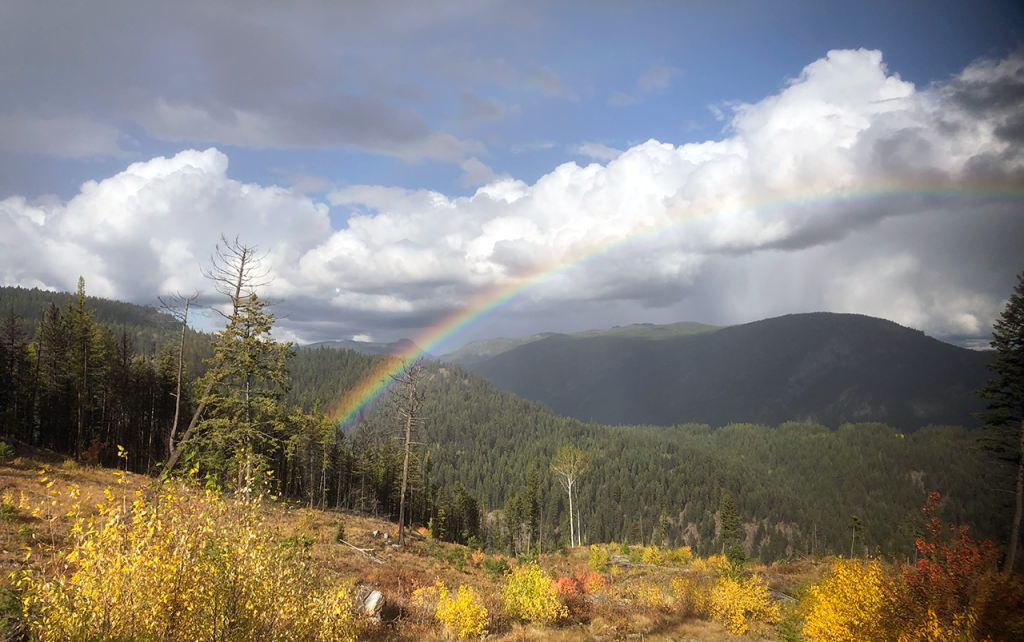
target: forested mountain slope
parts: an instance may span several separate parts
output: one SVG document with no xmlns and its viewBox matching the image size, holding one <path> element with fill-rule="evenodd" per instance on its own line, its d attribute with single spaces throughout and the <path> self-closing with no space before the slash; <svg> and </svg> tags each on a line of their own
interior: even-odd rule
<svg viewBox="0 0 1024 642">
<path fill-rule="evenodd" d="M 87 296 L 87 304 L 94 313 L 94 320 L 110 327 L 115 336 L 120 336 L 123 331 L 130 336 L 139 350 L 153 355 L 166 336 L 180 331 L 180 324 L 171 316 L 151 306 L 144 306 L 107 299 Z M 18 326 L 26 337 L 33 337 L 42 319 L 44 313 L 52 304 L 62 308 L 73 302 L 75 294 L 6 286 L 0 288 L 0 316 L 6 316 L 13 312 L 18 318 Z"/>
<path fill-rule="evenodd" d="M 818 422 L 833 428 L 845 422 L 880 421 L 908 432 L 934 422 L 974 427 L 980 423 L 970 415 L 985 407 L 974 391 L 984 387 L 988 355 L 947 344 L 891 322 L 861 315 L 817 313 L 784 316 L 708 332 L 657 339 L 632 336 L 550 337 L 521 346 L 469 366 L 502 389 L 544 403 L 560 414 L 608 424 L 640 423 L 662 425 L 697 421 L 721 426 L 731 422 L 752 422 L 773 425 L 793 420 Z"/>
<path fill-rule="evenodd" d="M 588 450 L 594 464 L 580 485 L 580 507 L 586 542 L 652 539 L 662 522 L 667 541 L 690 544 L 707 553 L 721 546 L 716 521 L 722 493 L 730 492 L 747 527 L 746 551 L 769 561 L 812 548 L 849 553 L 849 516 L 858 515 L 865 521 L 867 549 L 913 555 L 914 528 L 920 524 L 920 508 L 930 490 L 938 490 L 943 497 L 947 517 L 971 525 L 973 533 L 1000 541 L 1006 537 L 1004 497 L 986 490 L 994 486 L 991 467 L 971 450 L 976 434 L 959 427 L 931 427 L 906 435 L 881 424 L 846 425 L 834 431 L 817 424 L 788 423 L 778 427 L 743 424 L 716 429 L 696 424 L 666 427 L 597 425 L 559 416 L 544 406 L 499 390 L 482 378 L 454 365 L 429 364 L 421 389 L 424 401 L 419 458 L 430 452 L 433 483 L 450 489 L 459 481 L 489 510 L 500 509 L 524 486 L 531 463 L 541 472 L 545 547 L 567 536 L 567 498 L 548 468 L 558 448 L 569 442 Z M 368 357 L 351 352 L 325 351 L 300 355 L 293 371 L 293 397 L 308 388 L 321 358 L 344 359 L 345 380 L 351 380 Z M 402 432 L 384 402 L 345 438 L 353 453 L 370 439 L 382 444 Z M 388 464 L 375 460 L 380 469 L 400 473 L 400 459 Z M 485 537 L 497 537 L 485 528 Z"/>
</svg>

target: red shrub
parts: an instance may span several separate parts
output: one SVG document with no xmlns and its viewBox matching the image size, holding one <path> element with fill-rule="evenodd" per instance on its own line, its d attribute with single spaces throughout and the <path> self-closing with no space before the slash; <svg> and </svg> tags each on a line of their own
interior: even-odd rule
<svg viewBox="0 0 1024 642">
<path fill-rule="evenodd" d="M 905 566 L 893 588 L 891 604 L 893 618 L 899 630 L 921 632 L 938 624 L 951 630 L 968 621 L 978 639 L 1010 639 L 1015 634 L 1024 633 L 1024 619 L 1020 614 L 1024 605 L 1024 593 L 1018 579 L 1000 574 L 998 570 L 1000 554 L 990 541 L 975 540 L 967 535 L 968 527 L 949 524 L 950 540 L 943 541 L 943 523 L 935 514 L 940 498 L 938 492 L 932 492 L 923 510 L 927 519 L 928 538 L 919 537 L 915 543 L 923 558 L 912 566 Z"/>
</svg>

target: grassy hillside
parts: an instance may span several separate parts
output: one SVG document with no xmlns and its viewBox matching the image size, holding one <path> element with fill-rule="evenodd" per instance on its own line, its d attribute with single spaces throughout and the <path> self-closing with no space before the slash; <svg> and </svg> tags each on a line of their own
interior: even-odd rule
<svg viewBox="0 0 1024 642">
<path fill-rule="evenodd" d="M 962 537 L 954 548 L 925 534 L 941 553 L 922 568 L 900 563 L 813 556 L 769 566 L 737 556 L 696 557 L 691 550 L 660 545 L 598 545 L 515 559 L 430 539 L 425 529 L 411 533 L 403 547 L 393 544 L 396 524 L 344 511 L 310 510 L 268 498 L 241 502 L 188 477 L 164 484 L 143 476 L 64 461 L 45 451 L 20 449 L 0 462 L 0 632 L 5 640 L 129 639 L 162 640 L 297 640 L 322 642 L 444 640 L 479 637 L 512 642 L 645 640 L 707 642 L 802 639 L 823 642 L 852 624 L 864 639 L 925 639 L 926 631 L 959 632 L 957 639 L 1020 639 L 1022 593 L 1018 580 L 997 573 L 987 548 Z M 981 555 L 967 568 L 946 562 L 945 550 Z M 963 581 L 950 586 L 942 579 L 954 569 Z"/>
<path fill-rule="evenodd" d="M 470 366 L 502 389 L 545 404 L 560 414 L 607 424 L 670 424 L 694 422 L 722 425 L 732 422 L 751 422 L 773 425 L 787 421 L 812 421 L 835 427 L 846 422 L 880 421 L 909 432 L 931 423 L 978 426 L 972 414 L 985 408 L 975 393 L 987 380 L 987 355 L 949 345 L 894 323 L 860 315 L 817 313 L 781 317 L 707 332 L 653 340 L 642 334 L 601 335 L 584 337 L 552 336 L 508 351 Z"/>
</svg>

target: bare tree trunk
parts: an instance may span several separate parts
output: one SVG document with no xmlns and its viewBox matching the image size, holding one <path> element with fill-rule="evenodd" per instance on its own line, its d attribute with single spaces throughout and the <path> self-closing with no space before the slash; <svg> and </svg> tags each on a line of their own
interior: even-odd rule
<svg viewBox="0 0 1024 642">
<path fill-rule="evenodd" d="M 88 381 L 87 373 L 88 371 L 88 349 L 83 350 L 83 374 L 82 387 L 78 393 L 78 414 L 75 456 L 76 460 L 81 460 L 83 447 L 84 435 L 84 404 L 85 406 L 84 396 Z"/>
<path fill-rule="evenodd" d="M 1016 493 L 1016 503 L 1013 524 L 1006 558 L 1004 563 L 1003 572 L 1008 575 L 1013 572 L 1017 550 L 1019 543 L 1020 525 L 1024 511 L 1024 421 L 1022 421 L 1020 432 L 1020 458 L 1018 463 Z"/>
<path fill-rule="evenodd" d="M 570 549 L 574 544 L 574 535 L 573 520 L 574 514 L 573 510 L 572 493 L 572 482 L 570 479 L 568 492 L 569 498 L 569 511 L 570 533 Z"/>
<path fill-rule="evenodd" d="M 185 302 L 182 318 L 182 326 L 179 347 L 178 368 L 177 372 L 175 413 L 168 443 L 168 455 L 172 454 L 174 450 L 174 443 L 177 433 L 179 421 L 181 402 L 181 393 L 184 361 L 183 356 L 183 352 L 186 334 L 187 322 L 189 307 L 191 303 L 196 297 L 183 297 Z"/>
<path fill-rule="evenodd" d="M 175 466 L 183 453 L 185 447 L 195 432 L 206 408 L 206 400 L 215 385 L 215 381 L 212 377 L 204 390 L 201 400 L 186 431 L 171 454 L 164 469 L 164 474 L 169 474 Z"/>
<path fill-rule="evenodd" d="M 413 383 L 409 389 L 409 397 L 410 411 L 407 415 L 405 443 L 405 451 L 400 501 L 398 545 L 404 545 L 405 503 L 409 467 L 411 431 L 415 413 L 411 412 L 413 407 L 415 394 L 415 384 Z"/>
</svg>

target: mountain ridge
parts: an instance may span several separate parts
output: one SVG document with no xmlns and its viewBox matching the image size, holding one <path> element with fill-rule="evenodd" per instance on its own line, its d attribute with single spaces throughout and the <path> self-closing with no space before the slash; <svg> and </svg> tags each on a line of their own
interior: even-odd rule
<svg viewBox="0 0 1024 642">
<path fill-rule="evenodd" d="M 593 329 L 571 333 L 558 333 L 550 332 L 540 333 L 520 338 L 511 338 L 505 337 L 485 339 L 472 342 L 455 351 L 442 355 L 438 358 L 446 362 L 469 366 L 526 344 L 556 336 L 564 336 L 574 338 L 587 338 L 601 336 L 626 336 L 661 339 L 715 331 L 727 326 L 713 326 L 697 322 L 685 321 L 669 324 L 638 323 L 612 327 L 608 329 Z"/>
<path fill-rule="evenodd" d="M 987 354 L 953 346 L 893 322 L 864 315 L 820 312 L 790 315 L 655 341 L 638 337 L 605 335 L 582 337 L 554 336 L 525 344 L 466 367 L 490 379 L 499 388 L 547 405 L 560 414 L 601 423 L 669 425 L 696 421 L 721 426 L 735 421 L 774 425 L 786 420 L 814 421 L 835 427 L 846 422 L 880 421 L 911 431 L 933 422 L 975 427 L 981 423 L 971 416 L 985 407 L 974 391 L 985 385 Z"/>
</svg>

